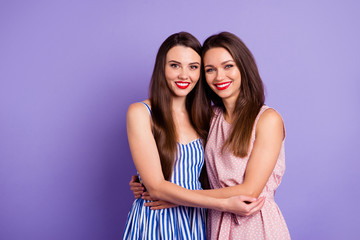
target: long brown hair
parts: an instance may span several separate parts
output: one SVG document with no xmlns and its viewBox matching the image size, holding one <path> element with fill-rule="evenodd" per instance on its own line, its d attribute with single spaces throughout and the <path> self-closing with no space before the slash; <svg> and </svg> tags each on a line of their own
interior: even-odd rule
<svg viewBox="0 0 360 240">
<path fill-rule="evenodd" d="M 206 39 L 203 45 L 202 58 L 209 49 L 219 47 L 226 49 L 231 55 L 240 71 L 241 79 L 240 93 L 236 101 L 234 112 L 234 119 L 231 132 L 222 149 L 228 148 L 233 152 L 235 156 L 242 157 L 247 156 L 250 143 L 251 135 L 255 120 L 259 112 L 265 101 L 264 88 L 255 60 L 251 52 L 241 40 L 234 34 L 227 32 L 221 32 Z M 226 110 L 221 98 L 212 91 L 208 85 L 206 89 L 209 97 L 215 106 L 221 107 L 224 112 Z"/>
<path fill-rule="evenodd" d="M 169 50 L 176 46 L 183 46 L 191 48 L 201 56 L 201 45 L 195 37 L 186 32 L 179 32 L 170 36 L 163 42 L 158 51 L 151 80 L 149 91 L 149 98 L 151 103 L 153 132 L 160 158 L 163 173 L 165 179 L 169 180 L 171 176 L 177 148 L 177 134 L 172 114 L 171 115 L 172 97 L 172 93 L 166 82 L 165 75 L 166 56 Z M 198 81 L 198 82 L 192 91 L 186 96 L 186 107 L 191 123 L 199 136 L 205 142 L 207 137 L 210 119 L 210 100 L 206 97 L 203 85 L 203 81 Z M 202 74 L 200 74 L 200 78 L 202 78 Z"/>
</svg>

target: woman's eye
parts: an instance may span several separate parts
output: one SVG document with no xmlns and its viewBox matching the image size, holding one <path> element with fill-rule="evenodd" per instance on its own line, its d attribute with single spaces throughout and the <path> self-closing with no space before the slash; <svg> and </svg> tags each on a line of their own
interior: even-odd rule
<svg viewBox="0 0 360 240">
<path fill-rule="evenodd" d="M 233 67 L 233 65 L 231 64 L 229 64 L 225 66 L 225 69 L 228 69 Z"/>
<path fill-rule="evenodd" d="M 179 68 L 179 65 L 174 63 L 170 65 L 172 68 Z"/>
<path fill-rule="evenodd" d="M 195 70 L 199 68 L 200 67 L 196 65 L 192 65 L 191 67 L 190 65 L 190 69 Z"/>
<path fill-rule="evenodd" d="M 205 70 L 206 73 L 210 73 L 214 71 L 214 69 L 210 68 L 209 68 Z"/>
</svg>

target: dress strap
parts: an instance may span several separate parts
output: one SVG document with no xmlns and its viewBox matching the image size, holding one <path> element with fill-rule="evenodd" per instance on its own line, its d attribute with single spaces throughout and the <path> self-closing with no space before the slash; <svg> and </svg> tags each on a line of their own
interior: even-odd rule
<svg viewBox="0 0 360 240">
<path fill-rule="evenodd" d="M 143 104 L 147 107 L 148 110 L 150 115 L 151 115 L 151 110 L 150 106 L 146 103 L 144 102 L 140 102 Z"/>
</svg>

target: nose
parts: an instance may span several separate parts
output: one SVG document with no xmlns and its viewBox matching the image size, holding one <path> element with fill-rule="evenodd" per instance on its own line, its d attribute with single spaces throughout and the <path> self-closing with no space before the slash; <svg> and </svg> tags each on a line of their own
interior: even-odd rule
<svg viewBox="0 0 360 240">
<path fill-rule="evenodd" d="M 217 73 L 216 76 L 216 80 L 220 81 L 224 79 L 225 79 L 225 74 L 223 70 L 222 69 L 218 69 L 216 73 Z"/>
<path fill-rule="evenodd" d="M 188 79 L 188 74 L 186 70 L 184 69 L 183 68 L 179 74 L 179 79 L 185 80 Z"/>
</svg>

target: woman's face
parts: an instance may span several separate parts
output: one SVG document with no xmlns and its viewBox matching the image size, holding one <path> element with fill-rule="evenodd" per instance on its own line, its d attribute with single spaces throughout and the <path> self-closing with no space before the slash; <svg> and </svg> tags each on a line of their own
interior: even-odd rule
<svg viewBox="0 0 360 240">
<path fill-rule="evenodd" d="M 198 53 L 189 47 L 179 46 L 175 46 L 169 50 L 166 56 L 165 71 L 165 76 L 167 83 L 169 87 L 172 91 L 174 95 L 180 97 L 184 97 L 194 88 L 200 77 L 201 58 Z"/>
<path fill-rule="evenodd" d="M 240 93 L 241 79 L 241 75 L 239 69 L 236 64 L 230 53 L 225 49 L 221 47 L 217 47 L 209 49 L 205 54 L 203 61 L 204 63 L 206 82 L 215 93 L 221 98 L 226 101 L 230 100 L 235 102 L 238 97 Z"/>
</svg>

